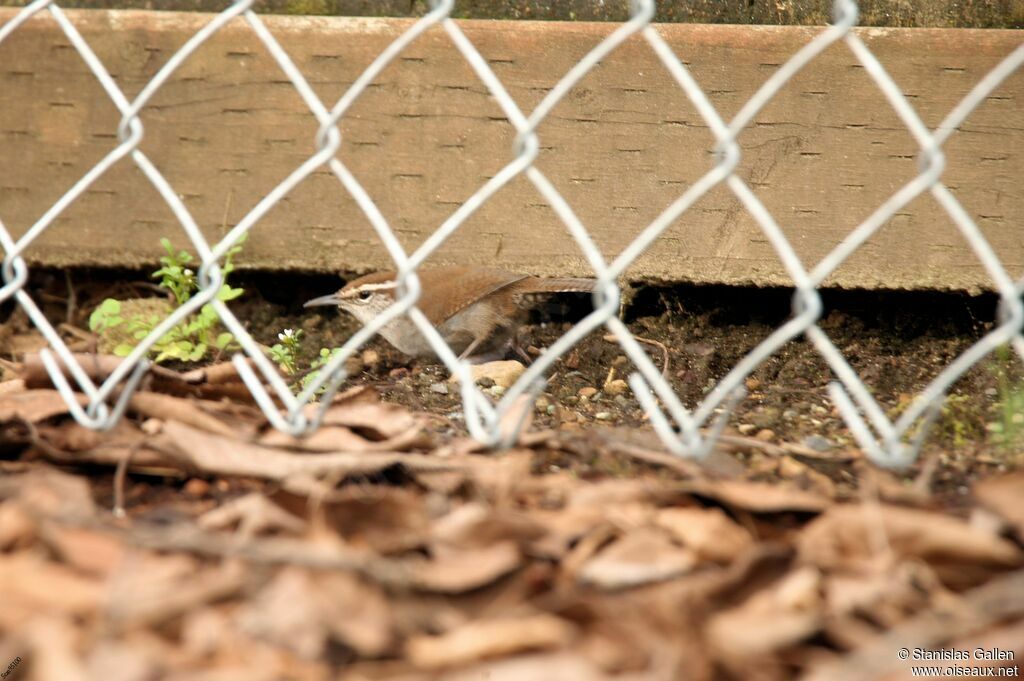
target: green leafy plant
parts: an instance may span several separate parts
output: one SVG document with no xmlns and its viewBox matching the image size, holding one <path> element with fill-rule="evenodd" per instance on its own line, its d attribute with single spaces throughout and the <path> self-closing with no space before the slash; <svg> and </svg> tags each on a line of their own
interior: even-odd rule
<svg viewBox="0 0 1024 681">
<path fill-rule="evenodd" d="M 305 389 L 319 377 L 319 369 L 326 365 L 331 359 L 341 352 L 341 348 L 330 349 L 321 347 L 318 357 L 313 360 L 310 364 L 310 370 L 301 380 L 301 388 Z M 322 393 L 324 389 L 322 386 L 318 393 Z"/>
<path fill-rule="evenodd" d="M 151 347 L 150 353 L 156 362 L 171 360 L 194 362 L 201 360 L 212 350 L 221 351 L 229 348 L 234 342 L 233 335 L 219 328 L 219 318 L 211 304 L 205 304 L 200 310 L 172 328 Z M 169 305 L 163 312 L 143 309 L 140 305 L 128 305 L 132 302 L 107 298 L 95 309 L 88 320 L 90 330 L 104 337 L 118 339 L 113 349 L 114 355 L 125 356 L 131 353 L 139 341 L 146 337 L 170 311 Z M 187 251 L 175 251 L 168 238 L 162 238 L 161 243 L 167 254 L 160 258 L 161 266 L 152 276 L 160 279 L 159 285 L 171 293 L 178 307 L 188 301 L 199 289 L 196 273 L 188 266 L 195 260 Z M 243 289 L 230 286 L 226 278 L 234 270 L 233 259 L 240 251 L 247 235 L 243 236 L 226 254 L 222 270 L 225 280 L 216 296 L 219 301 L 230 301 L 242 295 Z"/>
<path fill-rule="evenodd" d="M 293 391 L 298 392 L 305 389 L 318 378 L 321 368 L 340 352 L 339 348 L 332 349 L 321 348 L 317 357 L 312 360 L 308 368 L 304 370 L 299 370 L 299 359 L 303 334 L 302 330 L 286 329 L 278 335 L 279 343 L 275 343 L 269 350 L 270 357 L 276 363 L 283 373 L 289 376 L 295 376 L 297 380 L 290 386 Z M 322 387 L 317 393 L 324 392 Z"/>
<path fill-rule="evenodd" d="M 272 360 L 277 363 L 283 372 L 288 375 L 295 375 L 298 371 L 298 355 L 303 334 L 302 330 L 285 329 L 282 333 L 278 334 L 279 343 L 274 344 L 270 349 L 270 355 Z"/>
</svg>

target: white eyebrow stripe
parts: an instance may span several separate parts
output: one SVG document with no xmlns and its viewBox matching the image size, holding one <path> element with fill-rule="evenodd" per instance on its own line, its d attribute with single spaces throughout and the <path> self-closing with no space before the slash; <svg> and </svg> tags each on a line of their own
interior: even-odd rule
<svg viewBox="0 0 1024 681">
<path fill-rule="evenodd" d="M 343 298 L 348 298 L 362 292 L 388 290 L 393 289 L 397 287 L 397 282 L 372 283 L 364 284 L 349 291 L 341 293 Z"/>
</svg>

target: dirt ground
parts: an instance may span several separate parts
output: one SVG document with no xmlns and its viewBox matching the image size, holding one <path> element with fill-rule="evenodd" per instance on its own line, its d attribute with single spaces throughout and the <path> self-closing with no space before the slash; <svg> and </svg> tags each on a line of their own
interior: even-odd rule
<svg viewBox="0 0 1024 681">
<path fill-rule="evenodd" d="M 820 325 L 893 419 L 927 383 L 992 326 L 997 299 L 990 295 L 918 292 L 853 292 L 832 290 L 824 293 L 825 310 Z M 663 367 L 667 353 L 667 379 L 691 409 L 748 352 L 789 318 L 791 291 L 777 290 L 647 285 L 632 289 L 622 315 L 636 336 L 662 343 L 665 350 L 648 346 L 656 366 Z M 827 397 L 827 385 L 835 376 L 808 341 L 799 338 L 785 345 L 746 379 L 747 394 L 728 424 L 731 432 L 771 443 L 798 443 L 822 452 L 838 452 L 856 444 Z M 941 460 L 937 479 L 948 489 L 964 488 L 974 475 L 1010 470 L 1021 464 L 1024 442 L 1005 442 L 992 434 L 1000 429 L 1024 377 L 1019 361 L 1010 353 L 997 353 L 971 370 L 955 384 L 925 447 L 925 454 Z M 533 417 L 537 427 L 585 428 L 591 425 L 641 427 L 647 421 L 630 390 L 613 396 L 602 390 L 612 378 L 626 379 L 634 368 L 618 346 L 598 329 L 557 365 Z M 315 358 L 320 348 L 339 347 L 359 326 L 349 315 L 325 308 L 303 310 L 301 302 L 338 288 L 344 280 L 331 277 L 240 273 L 237 284 L 248 293 L 231 305 L 258 342 L 271 346 L 284 329 L 303 329 L 300 366 Z M 451 435 L 462 434 L 458 390 L 442 388 L 449 376 L 442 365 L 406 359 L 380 338 L 365 346 L 369 351 L 349 364 L 353 384 L 373 385 L 388 402 L 448 417 Z M 68 317 L 68 279 L 52 271 L 37 276 L 39 296 L 52 318 L 86 330 L 88 314 L 104 297 L 127 298 L 154 294 L 143 272 L 84 272 L 73 275 L 73 311 Z M 553 342 L 589 310 L 588 296 L 575 296 L 534 312 L 519 340 L 531 354 Z"/>
<path fill-rule="evenodd" d="M 374 341 L 349 365 L 353 377 L 317 435 L 299 441 L 271 430 L 236 378 L 217 383 L 218 361 L 199 381 L 191 365 L 170 363 L 146 381 L 116 429 L 97 434 L 79 427 L 32 357 L 41 339 L 10 303 L 0 310 L 0 665 L 12 661 L 14 678 L 195 679 L 647 679 L 909 679 L 911 669 L 896 650 L 983 649 L 1012 655 L 981 666 L 1012 671 L 1024 652 L 1024 475 L 1014 416 L 1020 413 L 1021 362 L 1006 353 L 988 358 L 957 382 L 916 466 L 895 474 L 868 465 L 825 395 L 831 372 L 807 341 L 791 341 L 753 373 L 719 450 L 701 465 L 665 454 L 633 396 L 608 388 L 632 370 L 619 348 L 596 331 L 558 365 L 536 406 L 531 432 L 507 453 L 486 452 L 465 437 L 457 394 L 438 365 L 407 362 L 383 341 Z M 821 326 L 892 416 L 992 324 L 996 300 L 989 296 L 828 291 Z M 661 343 L 672 386 L 691 407 L 747 352 L 789 316 L 789 291 L 647 286 L 634 290 L 623 316 L 636 336 Z M 303 329 L 300 366 L 349 337 L 355 323 L 335 311 L 304 311 L 300 303 L 341 286 L 335 278 L 240 273 L 234 284 L 247 292 L 231 306 L 260 342 L 270 346 L 285 329 Z M 35 273 L 31 294 L 78 352 L 90 350 L 87 316 L 103 299 L 156 295 L 144 273 Z M 537 313 L 520 338 L 530 353 L 546 347 L 586 310 L 586 300 Z M 661 348 L 650 346 L 656 365 L 666 363 Z"/>
</svg>

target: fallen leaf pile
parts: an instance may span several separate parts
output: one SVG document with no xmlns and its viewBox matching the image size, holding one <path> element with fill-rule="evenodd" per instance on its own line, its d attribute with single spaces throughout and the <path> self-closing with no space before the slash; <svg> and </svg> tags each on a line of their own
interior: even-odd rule
<svg viewBox="0 0 1024 681">
<path fill-rule="evenodd" d="M 537 681 L 776 679 L 842 680 L 911 678 L 911 662 L 899 658 L 900 649 L 1002 650 L 1015 659 L 945 661 L 944 665 L 1010 667 L 1024 659 L 1024 474 L 989 478 L 956 508 L 866 465 L 852 452 L 822 462 L 786 446 L 760 447 L 761 461 L 773 460 L 774 479 L 760 482 L 736 437 L 702 465 L 668 456 L 645 432 L 530 433 L 509 451 L 493 454 L 452 433 L 451 423 L 385 403 L 365 387 L 336 397 L 319 432 L 300 441 L 273 430 L 220 367 L 201 375 L 154 374 L 130 402 L 125 420 L 106 433 L 77 426 L 57 392 L 28 363 L 23 377 L 0 385 L 0 668 L 20 660 L 7 678 L 70 681 L 341 679 Z"/>
</svg>

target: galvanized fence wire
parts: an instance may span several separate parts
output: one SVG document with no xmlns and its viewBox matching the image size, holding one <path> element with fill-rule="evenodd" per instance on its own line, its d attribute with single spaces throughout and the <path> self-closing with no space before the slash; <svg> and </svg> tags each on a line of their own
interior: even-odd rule
<svg viewBox="0 0 1024 681">
<path fill-rule="evenodd" d="M 605 326 L 637 369 L 628 382 L 668 450 L 681 456 L 701 457 L 710 452 L 737 403 L 744 397 L 744 379 L 786 343 L 803 333 L 832 368 L 836 378 L 828 393 L 859 445 L 876 464 L 893 468 L 913 462 L 949 388 L 962 374 L 996 348 L 1009 342 L 1024 360 L 1024 279 L 1014 282 L 966 210 L 940 180 L 946 163 L 941 147 L 970 113 L 1024 62 L 1024 44 L 1003 59 L 950 112 L 934 131 L 927 128 L 879 61 L 853 31 L 859 11 L 855 0 L 835 0 L 833 22 L 780 67 L 728 122 L 721 117 L 690 72 L 652 25 L 654 0 L 634 0 L 629 21 L 617 27 L 563 76 L 530 114 L 524 113 L 450 14 L 455 0 L 433 0 L 427 13 L 384 50 L 330 109 L 324 104 L 252 8 L 254 0 L 236 0 L 185 43 L 131 101 L 127 98 L 64 12 L 51 0 L 36 0 L 0 28 L 0 44 L 37 12 L 48 11 L 121 113 L 117 146 L 75 183 L 16 241 L 0 220 L 0 244 L 4 251 L 0 303 L 13 297 L 50 344 L 40 358 L 76 421 L 96 430 L 113 428 L 149 366 L 148 351 L 171 329 L 208 302 L 242 349 L 232 360 L 254 398 L 273 426 L 297 437 L 317 429 L 335 392 L 346 379 L 344 362 L 395 317 L 408 315 L 449 370 L 459 377 L 466 425 L 473 437 L 495 448 L 513 443 L 551 365 L 594 330 Z M 996 326 L 937 375 L 894 422 L 817 323 L 823 309 L 819 291 L 822 282 L 903 206 L 928 191 L 949 215 L 987 271 L 1001 300 Z M 736 171 L 743 152 L 737 137 L 791 78 L 833 43 L 845 42 L 920 146 L 919 173 L 884 202 L 813 268 L 806 268 L 770 212 Z M 422 290 L 416 270 L 494 194 L 522 173 L 557 214 L 598 278 L 593 311 L 542 353 L 496 404 L 474 385 L 468 363 L 459 359 L 416 305 Z M 215 298 L 225 279 L 220 264 L 230 248 L 294 187 L 325 165 L 357 203 L 396 265 L 399 298 L 391 307 L 351 337 L 298 396 L 225 303 Z M 237 17 L 246 22 L 293 85 L 319 125 L 314 141 L 315 152 L 254 206 L 219 242 L 209 244 L 178 194 L 139 147 L 145 132 L 140 113 L 178 67 L 220 28 Z M 709 127 L 717 145 L 714 165 L 638 234 L 612 261 L 607 261 L 572 208 L 535 162 L 541 145 L 536 130 L 557 104 L 601 61 L 634 34 L 647 43 Z M 101 384 L 93 382 L 27 292 L 28 268 L 22 254 L 102 174 L 127 156 L 161 194 L 199 255 L 198 292 L 155 327 Z M 725 184 L 759 225 L 794 283 L 793 316 L 752 350 L 690 411 L 617 315 L 621 298 L 618 277 L 674 222 L 718 184 Z M 413 253 L 407 253 L 367 191 L 337 155 L 343 138 L 338 126 L 349 109 L 381 73 L 414 39 L 438 25 L 470 65 L 517 133 L 509 162 L 444 221 Z M 75 391 L 88 398 L 83 407 Z"/>
</svg>

